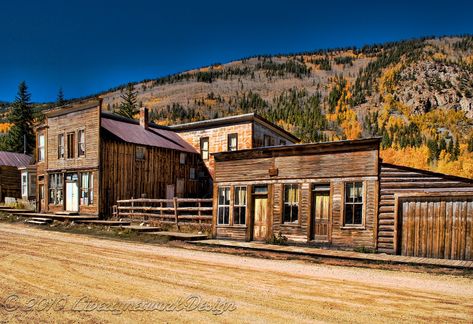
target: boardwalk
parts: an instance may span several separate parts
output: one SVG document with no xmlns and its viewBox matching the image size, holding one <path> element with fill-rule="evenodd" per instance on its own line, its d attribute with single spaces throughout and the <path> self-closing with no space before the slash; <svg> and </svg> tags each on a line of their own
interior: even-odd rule
<svg viewBox="0 0 473 324">
<path fill-rule="evenodd" d="M 269 260 L 160 246 L 100 239 L 86 236 L 47 231 L 16 224 L 1 223 L 0 231 L 0 318 L 13 321 L 32 322 L 73 322 L 77 321 L 100 322 L 186 322 L 190 323 L 217 322 L 264 322 L 285 323 L 293 321 L 304 323 L 322 322 L 470 322 L 473 317 L 473 279 L 465 277 L 322 265 L 299 261 Z M 211 312 L 222 308 L 216 307 L 200 310 L 137 311 L 123 310 L 119 305 L 150 301 L 171 304 L 180 299 L 188 300 L 189 296 L 197 296 L 212 305 L 225 303 L 235 305 L 217 316 Z M 38 307 L 25 314 L 25 303 L 32 298 L 65 299 L 63 306 L 44 310 Z M 104 310 L 93 309 L 98 302 L 104 305 Z M 108 306 L 117 305 L 114 312 Z M 6 300 L 11 294 L 18 297 Z"/>
</svg>

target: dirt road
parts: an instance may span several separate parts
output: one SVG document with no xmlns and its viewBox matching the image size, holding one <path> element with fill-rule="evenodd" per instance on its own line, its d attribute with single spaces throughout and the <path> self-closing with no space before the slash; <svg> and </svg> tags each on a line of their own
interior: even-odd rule
<svg viewBox="0 0 473 324">
<path fill-rule="evenodd" d="M 299 261 L 269 260 L 182 249 L 171 247 L 106 240 L 80 235 L 46 231 L 17 224 L 1 223 L 0 231 L 0 318 L 6 321 L 109 322 L 224 322 L 330 322 L 469 322 L 473 322 L 473 279 L 453 276 L 322 265 Z"/>
</svg>

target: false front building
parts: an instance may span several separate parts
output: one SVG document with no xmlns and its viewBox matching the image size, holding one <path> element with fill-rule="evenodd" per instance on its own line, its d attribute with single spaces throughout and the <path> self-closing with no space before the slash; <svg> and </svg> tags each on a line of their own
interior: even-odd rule
<svg viewBox="0 0 473 324">
<path fill-rule="evenodd" d="M 199 154 L 195 149 L 171 130 L 148 122 L 148 111 L 143 107 L 140 112 L 140 121 L 133 120 L 102 112 L 100 100 L 90 100 L 59 108 L 46 114 L 45 122 L 37 130 L 37 170 L 38 184 L 37 188 L 38 208 L 41 212 L 59 212 L 91 214 L 110 216 L 112 207 L 118 199 L 140 198 L 197 197 L 208 190 L 208 174 Z"/>
<path fill-rule="evenodd" d="M 414 256 L 473 260 L 473 180 L 383 163 L 379 157 L 379 138 L 253 149 L 215 154 L 213 238 L 226 239 L 266 241 L 283 235 L 288 241 L 352 249 L 361 248 L 394 254 Z"/>
</svg>

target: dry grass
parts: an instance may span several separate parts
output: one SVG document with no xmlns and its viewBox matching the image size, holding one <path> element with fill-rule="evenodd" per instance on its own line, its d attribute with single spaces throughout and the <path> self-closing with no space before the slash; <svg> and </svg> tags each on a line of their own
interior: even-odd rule
<svg viewBox="0 0 473 324">
<path fill-rule="evenodd" d="M 318 322 L 440 322 L 470 322 L 473 317 L 473 279 L 456 276 L 319 265 L 300 261 L 268 260 L 136 243 L 106 240 L 82 235 L 46 231 L 17 224 L 2 223 L 0 227 L 0 302 L 7 306 L 23 305 L 29 298 L 55 298 L 68 296 L 65 311 L 32 311 L 28 313 L 18 311 L 8 312 L 0 306 L 4 319 L 15 322 L 72 322 L 76 321 L 95 322 L 216 322 Z M 105 303 L 136 301 L 171 302 L 192 295 L 198 295 L 204 300 L 215 303 L 218 299 L 235 303 L 237 309 L 218 315 L 203 311 L 159 312 L 138 312 L 126 311 L 118 315 L 105 311 L 78 312 L 71 310 L 71 304 L 83 296 Z M 5 303 L 5 297 L 11 294 L 19 295 L 19 303 Z"/>
</svg>

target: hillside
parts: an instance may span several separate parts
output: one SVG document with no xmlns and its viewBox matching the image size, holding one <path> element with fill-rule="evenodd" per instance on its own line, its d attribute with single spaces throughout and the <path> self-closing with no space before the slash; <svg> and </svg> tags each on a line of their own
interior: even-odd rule
<svg viewBox="0 0 473 324">
<path fill-rule="evenodd" d="M 379 136 L 383 138 L 382 156 L 385 161 L 473 178 L 473 36 L 427 38 L 353 48 L 326 50 L 286 55 L 256 56 L 224 64 L 218 64 L 157 79 L 140 82 L 134 85 L 140 105 L 150 108 L 152 121 L 162 124 L 171 124 L 199 120 L 255 111 L 296 134 L 305 142 L 309 142 Z M 114 111 L 120 103 L 124 86 L 99 94 L 107 110 Z"/>
<path fill-rule="evenodd" d="M 382 156 L 385 161 L 473 178 L 473 36 L 457 37 L 429 38 L 367 46 L 359 49 L 350 48 L 302 53 L 288 55 L 258 56 L 223 64 L 219 64 L 166 77 L 134 84 L 140 104 L 152 109 L 152 118 L 158 123 L 165 124 L 185 122 L 255 111 L 293 132 L 306 142 L 374 136 L 380 136 L 384 139 Z M 104 106 L 112 111 L 119 106 L 121 89 L 100 94 L 104 101 Z"/>
</svg>

